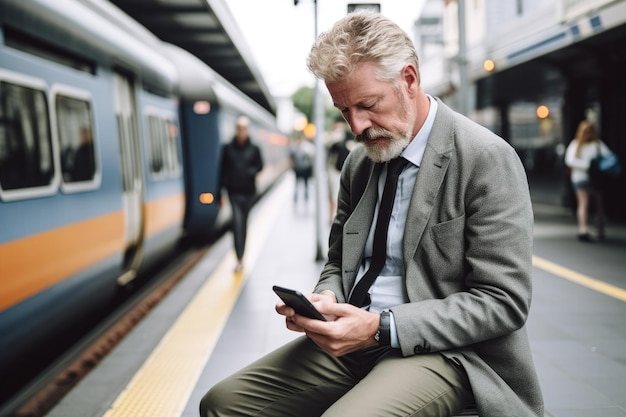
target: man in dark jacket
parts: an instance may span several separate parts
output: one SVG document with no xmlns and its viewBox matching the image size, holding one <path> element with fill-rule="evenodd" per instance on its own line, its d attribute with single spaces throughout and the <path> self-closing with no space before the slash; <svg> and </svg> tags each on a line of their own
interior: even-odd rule
<svg viewBox="0 0 626 417">
<path fill-rule="evenodd" d="M 221 184 L 227 191 L 232 210 L 232 228 L 237 259 L 236 273 L 243 269 L 243 258 L 246 240 L 248 215 L 256 197 L 256 175 L 263 169 L 263 161 L 259 147 L 251 142 L 249 135 L 250 120 L 246 117 L 241 115 L 236 122 L 236 134 L 232 141 L 224 147 L 221 164 Z"/>
</svg>

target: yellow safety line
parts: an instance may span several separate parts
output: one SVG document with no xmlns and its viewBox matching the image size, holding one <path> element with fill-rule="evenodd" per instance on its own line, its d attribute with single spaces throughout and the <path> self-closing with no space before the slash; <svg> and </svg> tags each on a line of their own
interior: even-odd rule
<svg viewBox="0 0 626 417">
<path fill-rule="evenodd" d="M 232 252 L 224 258 L 142 366 L 103 417 L 176 417 L 181 415 L 201 373 L 215 346 L 246 279 L 246 273 L 233 274 L 235 257 Z M 279 194 L 263 199 L 268 202 L 262 205 L 258 214 L 250 226 L 245 259 L 247 269 L 254 265 L 267 239 L 280 207 L 288 201 L 287 188 L 284 183 L 277 185 L 271 194 Z"/>
<path fill-rule="evenodd" d="M 533 256 L 533 265 L 550 273 L 591 289 L 617 299 L 622 301 L 626 301 L 626 290 L 587 276 L 537 256 Z"/>
</svg>

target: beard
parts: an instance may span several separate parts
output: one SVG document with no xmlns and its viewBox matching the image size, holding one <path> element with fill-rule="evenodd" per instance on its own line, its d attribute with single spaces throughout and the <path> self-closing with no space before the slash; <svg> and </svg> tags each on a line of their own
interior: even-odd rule
<svg viewBox="0 0 626 417">
<path fill-rule="evenodd" d="M 369 158 L 378 163 L 382 162 L 386 162 L 399 156 L 410 143 L 413 138 L 411 129 L 414 124 L 416 115 L 411 109 L 407 99 L 399 88 L 393 88 L 398 98 L 400 109 L 406 121 L 404 129 L 395 133 L 381 127 L 373 126 L 365 130 L 361 135 L 357 135 L 355 139 L 356 141 L 364 144 Z M 378 140 L 371 142 L 374 139 Z"/>
<path fill-rule="evenodd" d="M 386 129 L 378 127 L 372 127 L 367 129 L 360 135 L 356 135 L 356 141 L 364 144 L 369 158 L 376 162 L 385 162 L 398 157 L 409 144 L 412 138 L 409 132 L 394 133 Z M 369 142 L 374 139 L 377 139 L 377 142 Z"/>
</svg>

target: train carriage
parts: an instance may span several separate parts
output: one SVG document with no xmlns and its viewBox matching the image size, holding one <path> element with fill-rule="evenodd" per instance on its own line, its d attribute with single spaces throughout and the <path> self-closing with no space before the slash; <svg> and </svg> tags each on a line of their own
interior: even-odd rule
<svg viewBox="0 0 626 417">
<path fill-rule="evenodd" d="M 276 132 L 274 118 L 183 50 L 165 44 L 110 3 L 99 0 L 30 1 L 2 0 L 0 4 L 0 333 L 0 373 L 3 377 L 0 402 L 4 401 L 53 358 L 69 346 L 136 281 L 168 255 L 174 253 L 188 236 L 205 242 L 222 217 L 219 202 L 219 161 L 221 146 L 230 136 L 236 112 L 248 112 L 269 162 L 263 189 L 269 187 L 286 168 L 286 139 Z M 184 75 L 181 63 L 195 61 L 195 72 Z"/>
<path fill-rule="evenodd" d="M 181 128 L 184 132 L 183 150 L 186 168 L 186 204 L 185 233 L 187 237 L 196 241 L 210 238 L 209 230 L 222 228 L 229 217 L 227 195 L 221 195 L 218 175 L 220 164 L 221 148 L 235 136 L 235 122 L 238 116 L 245 115 L 250 119 L 250 136 L 260 147 L 265 165 L 257 184 L 260 193 L 265 192 L 288 167 L 288 152 L 289 144 L 286 136 L 277 131 L 275 117 L 231 85 L 197 58 L 186 51 L 167 43 L 165 50 L 180 71 L 180 82 L 178 86 Z"/>
</svg>

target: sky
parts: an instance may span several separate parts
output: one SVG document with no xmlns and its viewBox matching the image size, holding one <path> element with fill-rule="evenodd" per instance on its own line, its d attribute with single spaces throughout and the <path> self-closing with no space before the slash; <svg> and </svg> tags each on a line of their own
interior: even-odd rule
<svg viewBox="0 0 626 417">
<path fill-rule="evenodd" d="M 300 0 L 296 7 L 293 0 L 225 0 L 243 35 L 270 92 L 275 97 L 289 97 L 301 86 L 314 86 L 314 78 L 306 68 L 306 58 L 315 38 L 314 0 Z M 411 28 L 423 6 L 424 0 L 379 0 L 382 14 L 390 18 L 412 36 Z M 318 33 L 328 30 L 333 24 L 347 13 L 347 4 L 359 1 L 333 0 L 317 0 L 318 16 Z M 362 3 L 375 3 L 366 0 Z"/>
</svg>

